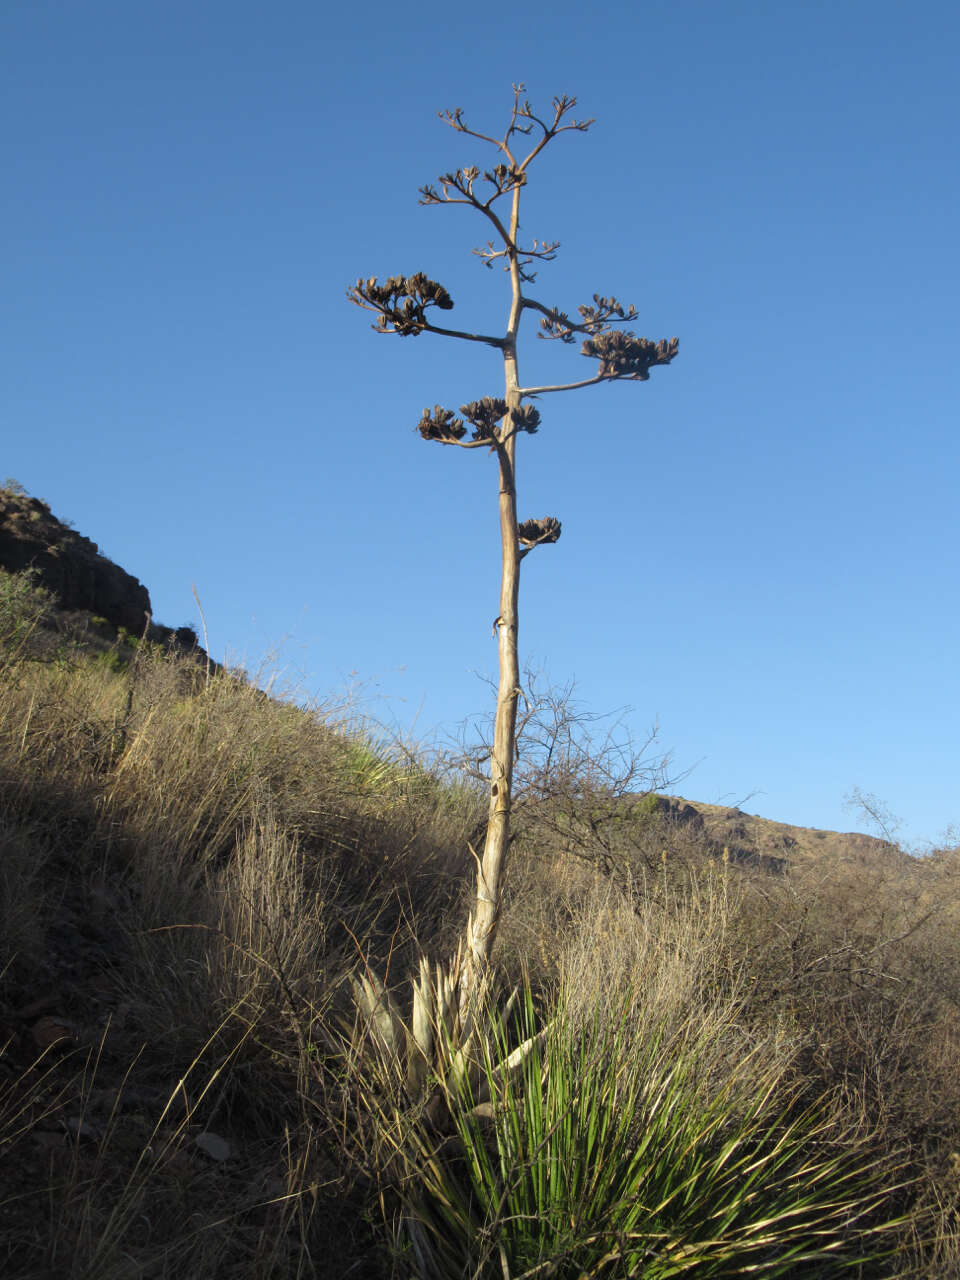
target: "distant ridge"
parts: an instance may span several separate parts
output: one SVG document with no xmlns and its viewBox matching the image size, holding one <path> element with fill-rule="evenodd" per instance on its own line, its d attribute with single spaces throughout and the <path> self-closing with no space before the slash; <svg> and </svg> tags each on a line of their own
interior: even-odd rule
<svg viewBox="0 0 960 1280">
<path fill-rule="evenodd" d="M 783 823 L 746 813 L 739 808 L 698 802 L 671 796 L 656 796 L 657 805 L 664 820 L 690 830 L 714 856 L 721 856 L 725 847 L 731 859 L 742 864 L 755 865 L 771 871 L 784 870 L 789 865 L 817 858 L 876 864 L 880 859 L 892 867 L 904 867 L 916 861 L 891 842 L 875 836 L 853 832 L 844 833 Z"/>
</svg>

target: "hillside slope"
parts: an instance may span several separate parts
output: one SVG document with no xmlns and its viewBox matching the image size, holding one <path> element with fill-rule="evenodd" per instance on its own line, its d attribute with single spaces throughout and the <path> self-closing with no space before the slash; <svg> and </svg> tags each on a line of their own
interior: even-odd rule
<svg viewBox="0 0 960 1280">
<path fill-rule="evenodd" d="M 146 622 L 145 588 L 27 496 L 7 488 L 2 507 L 8 570 L 0 570 L 0 1274 L 18 1280 L 232 1277 L 236 1280 L 398 1280 L 426 1274 L 398 1252 L 398 1209 L 425 1204 L 427 1166 L 399 1177 L 397 1158 L 416 1150 L 446 1166 L 451 1150 L 438 1097 L 403 1102 L 381 1048 L 410 1016 L 410 978 L 456 951 L 474 877 L 472 854 L 488 808 L 482 784 L 451 761 L 422 758 L 375 738 L 343 708 L 284 702 L 199 657 L 190 637 Z M 870 1263 L 849 1228 L 860 1209 L 842 1200 L 838 1245 L 866 1280 L 933 1280 L 960 1273 L 956 1154 L 960 1146 L 960 849 L 917 861 L 870 837 L 808 830 L 674 797 L 613 790 L 594 756 L 573 754 L 575 768 L 546 769 L 522 795 L 495 958 L 495 1004 L 527 981 L 529 1015 L 560 1026 L 550 1008 L 563 980 L 571 1048 L 619 991 L 632 1028 L 629 1042 L 608 1042 L 617 1080 L 636 1079 L 644 1097 L 662 1094 L 643 1073 L 659 1059 L 691 1080 L 677 1115 L 696 1126 L 697 1170 L 711 1170 L 768 1229 L 777 1201 L 728 1180 L 728 1153 L 711 1165 L 717 1122 L 727 1134 L 749 1096 L 763 1102 L 760 1144 L 791 1115 L 830 1105 L 794 1156 L 804 1175 L 829 1149 L 863 1151 L 877 1219 L 894 1219 L 896 1268 Z M 382 980 L 391 990 L 373 1020 L 358 1018 L 357 995 Z M 617 1239 L 603 1211 L 577 1228 L 584 1246 Z M 687 1256 L 687 1224 L 657 1223 Z M 118 620 L 142 609 L 146 643 Z M 645 1200 L 616 1193 L 609 1211 Z M 731 1260 L 751 1249 L 730 1235 Z M 638 1111 L 629 1132 L 649 1131 Z"/>
<path fill-rule="evenodd" d="M 190 627 L 172 629 L 153 621 L 149 591 L 137 578 L 104 556 L 94 541 L 80 534 L 53 515 L 48 504 L 13 487 L 0 488 L 0 568 L 15 573 L 33 569 L 37 581 L 53 595 L 56 609 L 45 621 L 49 630 L 81 632 L 83 642 L 93 649 L 104 648 L 104 640 L 113 641 L 120 629 L 138 638 L 145 630 L 150 640 L 207 658 Z M 732 808 L 665 795 L 657 800 L 664 819 L 685 828 L 717 856 L 725 847 L 736 861 L 778 870 L 788 861 L 821 855 L 902 860 L 907 856 L 885 841 L 863 833 L 842 833 L 781 823 Z"/>
</svg>

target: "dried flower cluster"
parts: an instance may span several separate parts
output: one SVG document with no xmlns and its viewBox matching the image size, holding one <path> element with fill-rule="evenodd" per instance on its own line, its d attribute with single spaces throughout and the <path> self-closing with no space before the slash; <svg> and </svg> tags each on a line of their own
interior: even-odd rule
<svg viewBox="0 0 960 1280">
<path fill-rule="evenodd" d="M 425 440 L 434 440 L 446 443 L 452 443 L 460 441 L 466 433 L 463 421 L 455 416 L 452 411 L 436 405 L 432 411 L 426 407 L 416 429 Z"/>
<path fill-rule="evenodd" d="M 562 527 L 560 521 L 553 517 L 547 517 L 540 519 L 529 519 L 518 524 L 518 535 L 520 543 L 528 548 L 541 544 L 554 543 L 559 539 Z"/>
<path fill-rule="evenodd" d="M 533 405 L 522 405 L 511 412 L 504 398 L 488 396 L 461 406 L 459 411 L 474 428 L 470 441 L 475 444 L 487 442 L 496 447 L 518 432 L 536 433 L 540 420 L 539 411 Z M 467 432 L 463 420 L 450 411 L 437 404 L 433 409 L 425 408 L 416 429 L 425 440 L 434 440 L 443 443 L 460 443 Z M 510 414 L 510 422 L 501 431 L 497 425 Z"/>
<path fill-rule="evenodd" d="M 454 304 L 447 290 L 437 282 L 429 279 L 424 273 L 418 272 L 408 277 L 400 275 L 388 278 L 382 286 L 375 278 L 359 279 L 354 287 L 347 291 L 347 296 L 354 304 L 380 313 L 376 327 L 383 331 L 393 331 L 404 336 L 415 336 L 430 326 L 426 316 L 427 307 L 434 306 L 441 310 L 451 310 Z"/>
<path fill-rule="evenodd" d="M 540 322 L 538 337 L 556 339 L 568 344 L 574 342 L 576 334 L 596 334 L 609 329 L 612 317 L 617 323 L 635 320 L 638 313 L 633 305 L 623 305 L 614 297 L 605 297 L 594 293 L 594 306 L 584 305 L 578 306 L 581 322 L 573 322 L 568 315 L 557 308 L 542 308 L 544 315 Z"/>
<path fill-rule="evenodd" d="M 497 425 L 506 415 L 509 409 L 506 402 L 503 398 L 486 396 L 477 401 L 461 406 L 460 410 L 475 429 L 473 440 L 493 440 L 497 437 Z"/>
<path fill-rule="evenodd" d="M 580 354 L 599 359 L 601 363 L 599 377 L 608 379 L 649 380 L 649 369 L 655 366 L 669 364 L 678 352 L 678 338 L 664 339 L 655 343 L 645 338 L 637 338 L 631 333 L 618 330 L 611 330 L 585 340 Z"/>
</svg>

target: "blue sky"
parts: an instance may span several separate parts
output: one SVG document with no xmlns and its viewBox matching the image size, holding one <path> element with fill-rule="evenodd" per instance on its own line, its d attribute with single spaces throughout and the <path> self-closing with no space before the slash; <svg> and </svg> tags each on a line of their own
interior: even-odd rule
<svg viewBox="0 0 960 1280">
<path fill-rule="evenodd" d="M 656 720 L 687 795 L 799 824 L 846 828 L 863 824 L 843 803 L 854 786 L 879 797 L 902 821 L 901 836 L 922 845 L 959 821 L 957 516 L 958 168 L 960 17 L 947 2 L 695 0 L 668 5 L 561 3 L 510 12 L 433 3 L 352 6 L 212 0 L 6 0 L 0 18 L 3 202 L 2 473 L 16 478 L 148 585 L 158 621 L 196 624 L 195 582 L 215 654 L 257 668 L 271 652 L 305 696 L 325 697 L 359 679 L 372 714 L 428 738 L 487 708 L 498 568 L 495 468 L 488 456 L 424 444 L 412 431 L 425 404 L 456 405 L 502 389 L 495 351 L 433 337 L 379 338 L 343 295 L 357 277 L 423 270 L 449 287 L 463 328 L 503 328 L 506 281 L 469 255 L 486 231 L 466 209 L 418 208 L 417 188 L 453 166 L 492 159 L 437 120 L 437 110 L 461 105 L 476 128 L 500 132 L 518 79 L 536 107 L 565 92 L 596 125 L 558 139 L 533 168 L 521 222 L 529 235 L 562 242 L 533 295 L 571 310 L 596 291 L 636 303 L 640 334 L 680 337 L 680 357 L 644 384 L 607 385 L 541 400 L 542 430 L 519 443 L 520 514 L 559 516 L 564 538 L 524 561 L 520 649 L 597 713 L 625 707 L 639 737 Z M 576 350 L 536 342 L 533 322 L 519 357 L 526 384 L 590 372 Z"/>
</svg>

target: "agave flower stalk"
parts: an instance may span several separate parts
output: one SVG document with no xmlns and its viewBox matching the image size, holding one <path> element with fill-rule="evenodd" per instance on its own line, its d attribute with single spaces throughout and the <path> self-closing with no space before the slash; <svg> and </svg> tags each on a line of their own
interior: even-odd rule
<svg viewBox="0 0 960 1280">
<path fill-rule="evenodd" d="M 356 305 L 376 314 L 375 331 L 412 338 L 426 333 L 492 347 L 503 357 L 503 393 L 461 405 L 458 413 L 440 405 L 425 409 L 416 429 L 425 440 L 495 455 L 498 473 L 498 509 L 501 545 L 500 602 L 493 626 L 499 645 L 499 677 L 490 767 L 489 806 L 483 850 L 476 852 L 476 893 L 466 927 L 460 961 L 450 967 L 457 981 L 464 1031 L 470 1021 L 468 1006 L 483 986 L 499 921 L 510 831 L 518 699 L 522 695 L 518 651 L 520 563 L 534 548 L 557 542 L 562 528 L 556 517 L 517 519 L 517 442 L 522 434 L 533 435 L 540 425 L 540 412 L 531 400 L 550 394 L 617 380 L 647 381 L 652 367 L 669 364 L 677 354 L 677 338 L 653 342 L 621 327 L 636 318 L 636 308 L 599 294 L 578 309 L 578 319 L 537 300 L 527 291 L 536 279 L 535 265 L 555 260 L 559 242 L 520 240 L 520 206 L 534 160 L 561 134 L 586 131 L 593 121 L 574 119 L 575 97 L 554 97 L 550 115 L 536 115 L 519 84 L 514 87 L 509 123 L 503 136 L 486 135 L 467 126 L 461 108 L 439 113 L 456 132 L 497 150 L 499 162 L 484 171 L 473 164 L 447 173 L 420 189 L 421 205 L 466 205 L 487 221 L 492 238 L 473 251 L 487 268 L 500 262 L 509 279 L 509 304 L 505 331 L 497 336 L 438 324 L 437 315 L 453 310 L 453 299 L 444 287 L 421 272 L 390 277 L 381 284 L 376 278 L 358 279 L 346 296 Z M 562 384 L 522 385 L 517 347 L 523 318 L 531 314 L 539 317 L 539 338 L 570 344 L 581 338 L 581 353 L 596 363 L 590 376 Z"/>
</svg>

